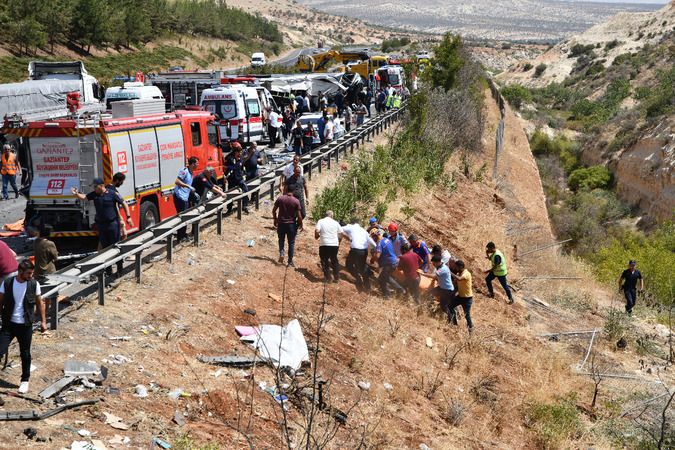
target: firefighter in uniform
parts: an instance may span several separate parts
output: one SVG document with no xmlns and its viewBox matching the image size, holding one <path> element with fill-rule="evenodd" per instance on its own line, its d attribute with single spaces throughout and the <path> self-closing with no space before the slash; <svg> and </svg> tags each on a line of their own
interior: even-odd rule
<svg viewBox="0 0 675 450">
<path fill-rule="evenodd" d="M 3 148 L 3 152 L 1 160 L 1 167 L 0 171 L 2 175 L 2 190 L 3 200 L 9 200 L 8 189 L 8 184 L 11 184 L 17 199 L 19 195 L 19 191 L 16 184 L 16 174 L 22 172 L 17 157 L 12 150 L 12 148 L 9 144 L 5 144 Z"/>
</svg>

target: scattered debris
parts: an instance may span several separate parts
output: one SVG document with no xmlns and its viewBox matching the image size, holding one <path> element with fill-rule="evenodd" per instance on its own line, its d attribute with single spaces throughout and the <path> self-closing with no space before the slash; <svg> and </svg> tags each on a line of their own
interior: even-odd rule
<svg viewBox="0 0 675 450">
<path fill-rule="evenodd" d="M 383 383 L 383 386 L 386 391 L 391 391 L 393 390 L 393 386 L 391 384 L 387 383 Z"/>
<path fill-rule="evenodd" d="M 70 450 L 96 450 L 94 446 L 90 443 L 86 441 L 73 441 L 71 444 Z"/>
<path fill-rule="evenodd" d="M 110 413 L 104 412 L 105 419 L 105 423 L 109 425 L 113 428 L 121 430 L 127 430 L 131 427 L 124 423 L 122 419 Z"/>
<path fill-rule="evenodd" d="M 241 336 L 248 336 L 260 333 L 259 328 L 250 326 L 235 326 L 235 330 L 238 335 Z"/>
<path fill-rule="evenodd" d="M 38 432 L 37 431 L 35 428 L 30 427 L 23 430 L 23 434 L 29 439 L 33 439 L 36 437 Z"/>
<path fill-rule="evenodd" d="M 241 356 L 233 355 L 231 356 L 210 357 L 204 356 L 199 356 L 198 359 L 201 362 L 210 364 L 221 365 L 229 367 L 242 368 L 248 368 L 258 364 L 265 364 L 266 362 L 264 359 L 257 356 Z"/>
<path fill-rule="evenodd" d="M 288 407 L 287 403 L 288 401 L 288 397 L 285 393 L 283 389 L 287 388 L 289 385 L 283 385 L 281 389 L 277 386 L 271 387 L 267 387 L 266 382 L 260 382 L 259 387 L 265 392 L 269 393 L 274 399 L 278 403 L 287 411 Z"/>
<path fill-rule="evenodd" d="M 109 386 L 105 389 L 105 393 L 112 395 L 120 395 L 120 389 L 118 388 Z"/>
<path fill-rule="evenodd" d="M 282 301 L 281 297 L 275 294 L 269 293 L 268 292 L 268 297 L 277 302 L 281 302 Z"/>
<path fill-rule="evenodd" d="M 289 322 L 284 328 L 277 325 L 261 325 L 259 331 L 256 335 L 246 336 L 242 336 L 240 340 L 249 344 L 256 348 L 263 358 L 270 361 L 276 367 L 289 367 L 293 370 L 298 370 L 301 366 L 303 361 L 309 361 L 309 354 L 307 346 L 299 321 L 295 319 Z"/>
<path fill-rule="evenodd" d="M 254 247 L 255 243 L 255 239 L 250 239 L 246 241 L 247 247 Z"/>
<path fill-rule="evenodd" d="M 87 437 L 91 435 L 91 432 L 85 429 L 81 429 L 77 431 L 78 434 L 83 437 Z"/>
<path fill-rule="evenodd" d="M 625 349 L 627 346 L 627 342 L 625 338 L 623 337 L 621 337 L 617 342 L 616 344 L 617 348 L 621 349 Z"/>
<path fill-rule="evenodd" d="M 256 310 L 254 309 L 246 309 L 245 308 L 244 313 L 247 314 L 254 316 L 256 315 Z"/>
<path fill-rule="evenodd" d="M 112 445 L 126 445 L 130 443 L 130 438 L 125 436 L 121 436 L 116 434 L 112 439 L 108 440 L 108 443 Z"/>
<path fill-rule="evenodd" d="M 91 442 L 95 449 L 98 450 L 107 450 L 107 448 L 103 442 L 99 440 L 92 440 Z"/>
<path fill-rule="evenodd" d="M 109 340 L 118 341 L 128 341 L 132 339 L 131 336 L 112 336 L 108 338 Z"/>
<path fill-rule="evenodd" d="M 98 403 L 101 400 L 97 398 L 63 405 L 53 409 L 48 410 L 42 413 L 34 410 L 24 411 L 0 411 L 0 421 L 9 421 L 32 420 L 42 420 L 51 417 L 64 411 L 82 406 L 91 405 Z"/>
<path fill-rule="evenodd" d="M 433 342 L 431 337 L 426 337 L 426 346 L 429 348 L 433 348 Z"/>
<path fill-rule="evenodd" d="M 64 375 L 67 377 L 90 376 L 96 376 L 101 375 L 101 367 L 93 361 L 86 361 L 88 362 L 73 360 L 67 360 L 64 365 Z"/>
<path fill-rule="evenodd" d="M 140 384 L 135 386 L 135 390 L 136 396 L 140 398 L 144 398 L 148 397 L 148 390 L 144 385 Z"/>
<path fill-rule="evenodd" d="M 180 397 L 189 397 L 192 395 L 189 393 L 184 391 L 183 388 L 176 388 L 168 393 L 168 395 L 171 399 L 176 400 Z"/>
<path fill-rule="evenodd" d="M 157 446 L 163 449 L 171 449 L 172 447 L 169 443 L 159 438 L 155 437 L 154 436 L 152 443 L 153 446 Z"/>
<path fill-rule="evenodd" d="M 103 359 L 102 362 L 109 364 L 116 365 L 120 365 L 126 363 L 133 362 L 133 360 L 129 358 L 122 355 L 109 355 L 107 359 Z"/>
<path fill-rule="evenodd" d="M 178 410 L 176 410 L 173 417 L 173 421 L 180 427 L 182 427 L 186 425 L 186 421 L 184 416 L 182 412 Z"/>
<path fill-rule="evenodd" d="M 44 400 L 35 398 L 26 395 L 17 393 L 12 391 L 0 391 L 0 394 L 22 399 L 38 404 L 42 404 Z M 3 403 L 1 404 L 4 404 L 4 400 Z"/>
<path fill-rule="evenodd" d="M 419 445 L 419 449 L 422 450 L 431 450 L 429 446 L 424 443 L 422 443 Z"/>
<path fill-rule="evenodd" d="M 358 387 L 362 390 L 367 391 L 370 389 L 371 385 L 369 382 L 361 381 L 358 382 Z"/>
<path fill-rule="evenodd" d="M 236 281 L 231 279 L 227 279 L 226 282 L 231 285 L 237 284 L 236 283 Z"/>
</svg>

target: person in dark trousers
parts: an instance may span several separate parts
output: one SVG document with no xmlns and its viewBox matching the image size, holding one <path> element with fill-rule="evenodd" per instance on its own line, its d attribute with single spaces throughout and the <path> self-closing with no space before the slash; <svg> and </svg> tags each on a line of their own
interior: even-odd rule
<svg viewBox="0 0 675 450">
<path fill-rule="evenodd" d="M 0 328 L 0 356 L 4 355 L 8 350 L 10 343 L 16 338 L 18 342 L 22 368 L 21 381 L 18 392 L 25 395 L 29 389 L 31 358 L 31 346 L 33 330 L 33 323 L 35 319 L 35 311 L 37 310 L 40 320 L 40 329 L 43 333 L 47 329 L 45 305 L 41 296 L 40 284 L 34 278 L 34 264 L 27 259 L 19 263 L 18 274 L 5 280 L 0 286 L 0 303 L 2 322 L 2 328 Z"/>
<path fill-rule="evenodd" d="M 259 176 L 259 165 L 263 165 L 263 161 L 261 153 L 256 142 L 252 142 L 250 146 L 247 150 L 246 155 L 244 158 L 244 166 L 246 178 L 247 181 L 251 180 Z"/>
<path fill-rule="evenodd" d="M 324 275 L 324 282 L 331 282 L 331 268 L 332 270 L 332 280 L 335 284 L 339 282 L 339 270 L 338 253 L 340 240 L 343 230 L 341 226 L 337 221 L 333 219 L 333 211 L 328 210 L 325 217 L 316 222 L 314 238 L 319 241 L 319 254 L 322 268 Z"/>
<path fill-rule="evenodd" d="M 126 179 L 126 175 L 122 173 L 118 172 L 113 175 L 111 184 L 107 185 L 106 188 L 119 194 L 119 189 L 123 184 Z M 130 212 L 128 206 L 125 201 L 123 209 L 119 209 L 120 219 L 121 224 L 124 223 L 124 217 L 130 217 Z M 126 227 L 122 226 L 121 225 L 120 230 L 122 239 L 125 239 L 127 235 Z M 122 216 L 122 211 L 125 211 L 125 216 Z M 36 267 L 36 276 L 38 276 L 38 270 Z"/>
<path fill-rule="evenodd" d="M 469 332 L 473 332 L 473 324 L 470 313 L 472 304 L 473 293 L 472 288 L 472 275 L 465 267 L 465 263 L 461 260 L 457 260 L 455 264 L 458 273 L 456 274 L 451 271 L 450 273 L 457 285 L 457 294 L 449 305 L 452 312 L 451 322 L 455 325 L 457 325 L 456 307 L 460 305 L 463 309 Z"/>
<path fill-rule="evenodd" d="M 639 281 L 639 289 L 641 292 L 644 288 L 644 282 L 640 271 L 636 269 L 636 260 L 630 260 L 627 269 L 623 271 L 619 279 L 619 290 L 623 291 L 626 301 L 625 310 L 630 315 L 632 314 L 632 310 L 636 303 L 637 295 L 637 286 Z"/>
<path fill-rule="evenodd" d="M 55 264 L 58 258 L 58 251 L 54 242 L 49 240 L 53 227 L 49 223 L 41 226 L 39 230 L 33 230 L 37 236 L 33 244 L 35 263 L 34 276 L 39 280 L 43 279 L 44 275 L 51 274 L 56 272 L 56 268 Z"/>
<path fill-rule="evenodd" d="M 269 148 L 274 148 L 278 139 L 279 129 L 280 125 L 279 120 L 279 115 L 276 111 L 271 108 L 268 108 L 268 124 L 269 144 Z"/>
<path fill-rule="evenodd" d="M 293 175 L 286 178 L 284 183 L 286 188 L 291 191 L 301 204 L 301 214 L 304 220 L 306 215 L 306 207 L 309 198 L 307 181 L 302 174 L 302 168 L 299 164 L 293 167 Z"/>
<path fill-rule="evenodd" d="M 508 303 L 513 305 L 514 301 L 507 279 L 507 267 L 506 260 L 502 252 L 498 250 L 493 242 L 489 242 L 486 246 L 486 254 L 491 263 L 492 267 L 485 271 L 486 276 L 486 283 L 488 290 L 488 294 L 490 298 L 494 298 L 494 294 L 492 282 L 496 277 L 498 279 L 508 298 Z"/>
<path fill-rule="evenodd" d="M 129 213 L 128 207 L 117 191 L 107 189 L 103 179 L 99 178 L 94 178 L 92 185 L 95 189 L 87 194 L 80 193 L 76 187 L 71 188 L 72 194 L 81 200 L 93 201 L 96 210 L 95 221 L 99 237 L 99 250 L 110 246 L 120 241 L 121 233 L 121 225 L 120 220 L 119 207 L 124 207 L 127 216 L 126 221 L 129 226 L 133 228 L 133 222 Z"/>
<path fill-rule="evenodd" d="M 210 166 L 206 166 L 202 172 L 193 179 L 192 186 L 195 190 L 195 192 L 203 204 L 207 199 L 207 195 L 209 191 L 215 195 L 226 197 L 225 192 L 218 186 L 218 182 L 215 176 L 215 169 Z"/>
<path fill-rule="evenodd" d="M 367 231 L 359 224 L 357 219 L 353 218 L 350 224 L 342 227 L 343 231 L 343 235 L 350 243 L 350 250 L 346 260 L 346 269 L 355 279 L 355 283 L 358 290 L 365 289 L 366 291 L 370 290 L 370 271 L 367 265 L 368 250 L 376 248 L 376 244 Z"/>
<path fill-rule="evenodd" d="M 3 200 L 9 200 L 8 186 L 10 184 L 15 194 L 15 198 L 19 198 L 19 190 L 17 187 L 16 180 L 17 174 L 21 175 L 21 167 L 17 157 L 12 148 L 8 143 L 3 146 L 3 152 L 0 158 L 0 171 L 2 175 L 2 188 Z"/>
<path fill-rule="evenodd" d="M 193 156 L 188 159 L 188 165 L 179 171 L 175 183 L 176 187 L 174 187 L 173 198 L 177 214 L 189 209 L 191 200 L 197 204 L 199 200 L 195 192 L 196 190 L 192 185 L 193 177 L 193 173 L 196 169 L 199 163 L 199 159 Z M 177 232 L 177 238 L 179 242 L 187 241 L 187 226 L 180 228 Z"/>
<path fill-rule="evenodd" d="M 283 195 L 279 196 L 275 202 L 272 213 L 274 226 L 277 230 L 279 245 L 279 257 L 278 262 L 283 264 L 285 253 L 285 241 L 288 240 L 288 266 L 295 267 L 293 262 L 295 241 L 297 232 L 303 230 L 303 222 L 299 200 L 293 196 L 293 193 L 286 189 Z"/>
<path fill-rule="evenodd" d="M 300 121 L 301 120 L 297 120 L 294 127 L 291 131 L 291 135 L 290 139 L 293 150 L 295 154 L 299 156 L 303 154 L 305 146 L 304 143 L 304 130 Z"/>
<path fill-rule="evenodd" d="M 385 298 L 389 298 L 391 294 L 389 288 L 390 284 L 397 293 L 403 293 L 404 289 L 392 276 L 398 265 L 398 258 L 395 253 L 392 241 L 388 238 L 381 235 L 380 231 L 376 231 L 370 234 L 377 243 L 376 249 L 371 258 L 371 264 L 377 261 L 380 267 L 380 273 L 378 281 L 382 294 Z"/>
<path fill-rule="evenodd" d="M 229 188 L 239 188 L 244 193 L 248 192 L 248 187 L 245 181 L 243 160 L 242 159 L 242 148 L 238 141 L 232 144 L 232 152 L 227 157 L 225 163 L 227 170 L 227 179 Z M 244 214 L 249 214 L 248 205 L 249 201 L 248 196 L 244 196 L 242 202 L 242 209 Z M 232 209 L 232 203 L 228 207 L 228 211 Z"/>
<path fill-rule="evenodd" d="M 420 276 L 418 271 L 421 261 L 418 255 L 412 251 L 410 244 L 406 242 L 402 245 L 401 250 L 402 254 L 399 258 L 398 268 L 403 272 L 404 277 L 403 286 L 418 304 L 420 300 Z"/>
<path fill-rule="evenodd" d="M 325 144 L 325 130 L 326 124 L 328 121 L 327 112 L 323 110 L 323 115 L 318 119 L 316 123 L 320 141 L 320 144 L 323 145 Z"/>
<path fill-rule="evenodd" d="M 445 264 L 443 264 L 441 257 L 437 255 L 434 255 L 431 261 L 436 270 L 434 275 L 423 274 L 434 279 L 436 285 L 431 291 L 431 295 L 438 298 L 441 308 L 446 313 L 448 322 L 452 323 L 454 318 L 456 322 L 454 309 L 451 306 L 453 303 L 455 292 L 449 267 Z"/>
</svg>

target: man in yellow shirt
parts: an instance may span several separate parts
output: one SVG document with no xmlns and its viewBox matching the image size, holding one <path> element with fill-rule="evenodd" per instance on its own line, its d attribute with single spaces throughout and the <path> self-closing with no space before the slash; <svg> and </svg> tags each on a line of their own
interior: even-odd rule
<svg viewBox="0 0 675 450">
<path fill-rule="evenodd" d="M 458 306 L 462 306 L 468 327 L 470 333 L 473 329 L 473 325 L 470 313 L 472 302 L 473 293 L 472 290 L 472 275 L 465 267 L 465 263 L 461 260 L 457 260 L 455 263 L 459 275 L 451 272 L 451 276 L 456 280 L 458 291 L 456 295 L 451 302 L 450 306 L 452 313 L 451 320 L 454 325 L 458 325 L 455 308 Z"/>
</svg>

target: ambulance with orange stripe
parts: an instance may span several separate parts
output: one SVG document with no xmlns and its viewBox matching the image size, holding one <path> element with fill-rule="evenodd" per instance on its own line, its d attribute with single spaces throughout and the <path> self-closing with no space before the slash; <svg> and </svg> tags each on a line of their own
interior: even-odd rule
<svg viewBox="0 0 675 450">
<path fill-rule="evenodd" d="M 22 139 L 29 149 L 31 181 L 26 213 L 26 224 L 43 223 L 53 225 L 55 232 L 54 237 L 96 236 L 94 220 L 95 212 L 92 202 L 82 202 L 69 193 L 74 186 L 82 192 L 90 192 L 93 178 L 102 178 L 109 185 L 115 172 L 126 174 L 126 180 L 118 191 L 130 207 L 135 228 L 126 230 L 130 233 L 144 229 L 177 213 L 172 197 L 178 171 L 185 166 L 188 158 L 196 155 L 199 159 L 198 174 L 207 165 L 215 168 L 217 179 L 223 178 L 223 157 L 220 145 L 219 127 L 212 114 L 205 111 L 177 111 L 170 113 L 152 114 L 126 118 L 111 118 L 67 119 L 51 121 L 41 121 L 18 125 L 5 124 L 2 133 Z"/>
</svg>

